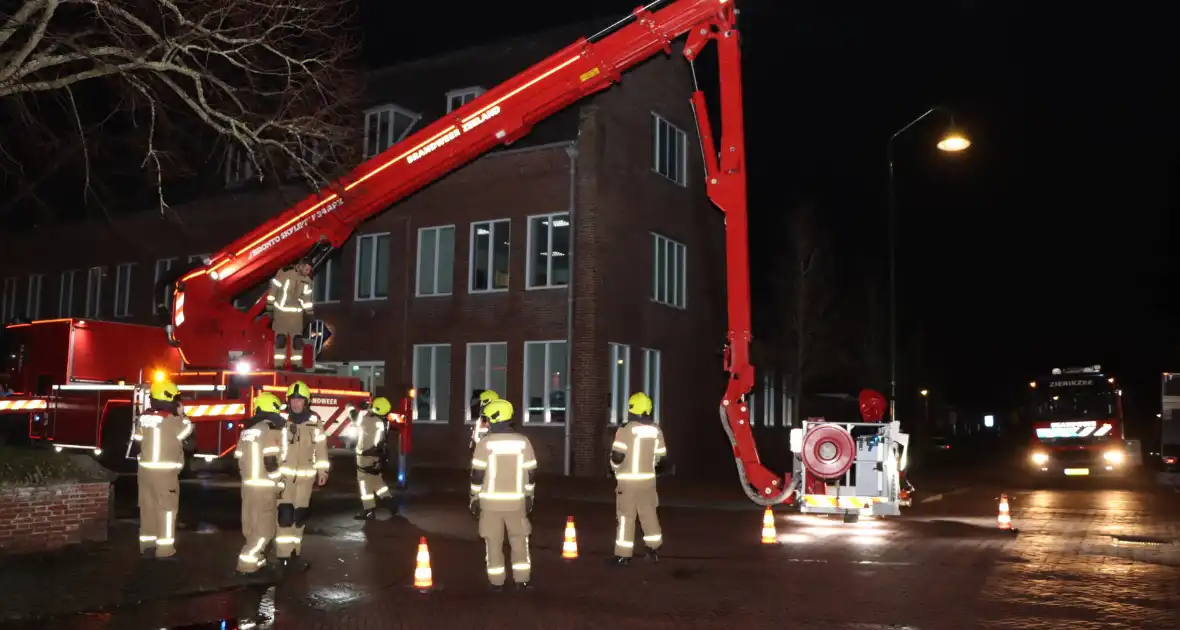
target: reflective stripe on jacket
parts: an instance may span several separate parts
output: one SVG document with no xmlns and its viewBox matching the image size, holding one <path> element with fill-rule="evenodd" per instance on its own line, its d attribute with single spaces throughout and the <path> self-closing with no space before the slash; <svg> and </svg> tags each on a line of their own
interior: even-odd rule
<svg viewBox="0 0 1180 630">
<path fill-rule="evenodd" d="M 625 481 L 654 480 L 656 464 L 667 454 L 662 431 L 658 426 L 632 420 L 616 431 L 612 451 L 624 454 L 622 462 L 616 465 L 612 462 L 617 480 Z"/>
</svg>

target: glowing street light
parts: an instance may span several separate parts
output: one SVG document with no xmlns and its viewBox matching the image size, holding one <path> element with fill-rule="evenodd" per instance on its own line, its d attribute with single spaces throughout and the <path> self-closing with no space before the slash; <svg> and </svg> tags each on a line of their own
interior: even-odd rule
<svg viewBox="0 0 1180 630">
<path fill-rule="evenodd" d="M 951 126 L 936 145 L 939 150 L 946 152 L 960 152 L 965 150 L 971 146 L 971 140 L 961 131 Z"/>
<path fill-rule="evenodd" d="M 929 392 L 929 390 L 925 389 L 923 389 L 919 392 L 921 396 L 926 397 L 928 396 Z"/>
</svg>

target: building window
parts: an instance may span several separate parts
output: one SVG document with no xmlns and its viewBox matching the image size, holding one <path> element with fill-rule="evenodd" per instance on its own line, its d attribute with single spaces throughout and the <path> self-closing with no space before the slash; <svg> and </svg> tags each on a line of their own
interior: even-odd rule
<svg viewBox="0 0 1180 630">
<path fill-rule="evenodd" d="M 610 343 L 610 357 L 609 372 L 611 376 L 610 391 L 611 405 L 610 424 L 626 424 L 628 417 L 627 405 L 630 394 L 630 346 L 622 344 Z"/>
<path fill-rule="evenodd" d="M 105 273 L 105 268 L 101 267 L 93 267 L 88 270 L 87 287 L 84 316 L 88 318 L 99 318 L 101 310 L 102 286 L 103 277 Z"/>
<path fill-rule="evenodd" d="M 15 319 L 17 307 L 17 283 L 18 281 L 16 277 L 4 278 L 3 287 L 2 299 L 0 299 L 0 324 L 6 323 Z"/>
<path fill-rule="evenodd" d="M 242 185 L 254 177 L 254 165 L 248 152 L 238 144 L 231 144 L 226 151 L 225 178 L 225 187 L 230 188 Z"/>
<path fill-rule="evenodd" d="M 648 395 L 652 401 L 653 406 L 652 413 L 653 422 L 660 423 L 660 404 L 661 400 L 662 372 L 661 352 L 659 350 L 643 348 L 643 387 L 642 391 Z"/>
<path fill-rule="evenodd" d="M 566 287 L 569 282 L 569 253 L 571 234 L 569 212 L 529 217 L 528 231 L 528 254 L 527 265 L 528 289 Z"/>
<path fill-rule="evenodd" d="M 59 288 L 59 294 L 58 317 L 65 318 L 74 316 L 73 301 L 77 270 L 68 270 L 61 273 Z"/>
<path fill-rule="evenodd" d="M 568 378 L 568 358 L 566 341 L 525 342 L 524 375 L 524 388 L 523 395 L 526 412 L 524 416 L 524 423 L 549 424 L 561 424 L 566 422 Z"/>
<path fill-rule="evenodd" d="M 412 421 L 433 422 L 449 422 L 451 362 L 451 345 L 415 345 L 413 349 L 413 385 L 416 389 Z"/>
<path fill-rule="evenodd" d="M 654 157 L 653 170 L 681 186 L 686 186 L 687 156 L 687 134 L 660 116 L 653 113 Z"/>
<path fill-rule="evenodd" d="M 339 302 L 341 298 L 342 281 L 341 277 L 343 254 L 342 250 L 336 250 L 327 258 L 313 276 L 313 302 L 317 304 Z M 386 274 L 388 271 L 388 260 L 386 255 Z M 379 286 L 386 286 L 379 283 Z"/>
<path fill-rule="evenodd" d="M 40 316 L 40 309 L 42 297 L 42 287 L 44 274 L 31 274 L 29 277 L 26 307 L 26 317 L 32 320 L 37 320 Z"/>
<path fill-rule="evenodd" d="M 447 93 L 447 109 L 448 113 L 457 109 L 465 105 L 474 100 L 484 93 L 484 89 L 477 87 L 471 87 L 451 91 Z"/>
<path fill-rule="evenodd" d="M 379 154 L 406 137 L 421 116 L 394 105 L 385 105 L 380 107 L 367 110 L 365 114 L 365 127 L 364 158 L 369 159 Z"/>
<path fill-rule="evenodd" d="M 152 292 L 152 312 L 155 312 L 160 298 L 159 292 L 165 289 L 161 288 L 161 284 L 169 275 L 179 258 L 167 258 L 155 260 L 154 276 L 154 280 Z M 163 296 L 165 308 L 170 311 L 172 306 L 173 292 L 168 289 Z"/>
<path fill-rule="evenodd" d="M 379 391 L 383 391 L 385 383 L 385 361 L 354 361 L 346 363 L 328 363 L 320 365 L 333 369 L 338 376 L 357 378 L 361 381 L 363 390 L 372 393 L 376 396 Z"/>
<path fill-rule="evenodd" d="M 454 260 L 454 226 L 439 226 L 420 229 L 418 235 L 417 268 L 417 284 L 416 295 L 421 296 L 440 296 L 451 295 L 453 290 Z"/>
<path fill-rule="evenodd" d="M 507 385 L 507 343 L 473 343 L 467 345 L 466 391 L 469 395 L 468 400 L 476 398 L 485 390 L 492 390 L 502 396 L 506 395 Z M 467 405 L 465 419 L 468 423 L 474 420 L 471 405 Z"/>
<path fill-rule="evenodd" d="M 388 298 L 389 276 L 389 233 L 363 235 L 358 237 L 357 244 L 356 273 L 356 284 L 355 299 L 360 300 L 376 300 Z"/>
<path fill-rule="evenodd" d="M 511 220 L 497 220 L 472 224 L 470 254 L 470 292 L 483 292 L 507 290 L 509 281 L 510 236 Z"/>
<path fill-rule="evenodd" d="M 114 316 L 120 318 L 130 317 L 129 307 L 130 302 L 132 270 L 134 263 L 124 263 L 117 266 L 115 282 L 115 293 Z"/>
<path fill-rule="evenodd" d="M 686 308 L 686 246 L 663 236 L 653 233 L 653 290 L 652 299 L 657 302 L 678 308 Z"/>
</svg>

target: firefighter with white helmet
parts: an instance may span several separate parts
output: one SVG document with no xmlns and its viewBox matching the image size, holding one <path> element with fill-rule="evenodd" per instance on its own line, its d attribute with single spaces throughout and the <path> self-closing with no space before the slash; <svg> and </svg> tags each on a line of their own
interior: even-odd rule
<svg viewBox="0 0 1180 630">
<path fill-rule="evenodd" d="M 628 401 L 628 422 L 616 431 L 610 455 L 610 463 L 617 481 L 616 498 L 617 527 L 614 564 L 628 565 L 634 551 L 637 520 L 643 532 L 643 541 L 651 561 L 658 561 L 658 550 L 662 543 L 662 535 L 657 515 L 658 501 L 656 474 L 666 453 L 663 431 L 652 423 L 653 402 L 644 392 L 636 392 Z"/>
<path fill-rule="evenodd" d="M 266 564 L 266 551 L 276 534 L 276 512 L 279 492 L 282 486 L 279 460 L 287 440 L 285 422 L 281 415 L 282 403 L 273 393 L 263 392 L 255 396 L 253 424 L 241 432 L 235 452 L 242 481 L 241 491 L 242 501 L 241 519 L 245 544 L 239 555 L 237 571 L 243 574 L 255 573 Z"/>
<path fill-rule="evenodd" d="M 379 501 L 392 513 L 397 513 L 392 494 L 383 477 L 386 458 L 387 419 L 392 410 L 391 402 L 386 397 L 376 397 L 368 408 L 358 411 L 354 421 L 357 432 L 357 441 L 355 447 L 358 487 L 363 509 L 355 518 L 359 520 L 370 520 L 374 518 Z"/>
<path fill-rule="evenodd" d="M 139 546 L 143 556 L 164 559 L 174 556 L 176 527 L 179 502 L 179 475 L 185 460 L 184 443 L 192 433 L 193 425 L 189 419 L 181 415 L 179 388 L 170 380 L 158 380 L 150 387 L 150 408 L 138 417 L 132 439 L 139 449 L 138 475 L 140 519 Z"/>
<path fill-rule="evenodd" d="M 472 400 L 473 414 L 476 418 L 469 447 L 474 448 L 475 446 L 489 430 L 490 426 L 488 419 L 483 412 L 487 405 L 491 402 L 500 399 L 499 395 L 493 390 L 488 389 L 480 392 L 477 398 Z"/>
<path fill-rule="evenodd" d="M 297 360 L 301 353 L 306 322 L 312 318 L 313 302 L 312 270 L 311 265 L 301 261 L 293 266 L 283 269 L 272 279 L 267 296 L 267 310 L 272 319 L 272 329 L 275 333 L 275 365 L 281 369 L 289 357 L 294 368 L 298 369 Z M 290 342 L 290 351 L 291 357 L 288 353 L 288 342 Z"/>
<path fill-rule="evenodd" d="M 515 431 L 511 423 L 514 411 L 510 402 L 501 399 L 488 402 L 483 411 L 490 424 L 489 432 L 477 443 L 472 459 L 470 508 L 479 520 L 479 534 L 486 543 L 486 571 L 493 590 L 501 590 L 506 582 L 506 569 L 503 548 L 506 534 L 510 545 L 513 579 L 518 588 L 528 588 L 531 572 L 531 555 L 529 549 L 531 526 L 528 515 L 533 509 L 537 463 L 533 446 L 527 437 Z"/>
<path fill-rule="evenodd" d="M 299 557 L 305 526 L 310 515 L 310 501 L 314 486 L 326 484 L 330 466 L 326 442 L 327 437 L 322 427 L 321 420 L 310 408 L 310 388 L 301 380 L 290 384 L 287 391 L 287 410 L 283 415 L 286 422 L 287 439 L 280 455 L 280 470 L 284 486 L 280 494 L 277 509 L 278 534 L 276 538 L 276 555 L 284 568 L 307 569 L 310 565 Z"/>
</svg>

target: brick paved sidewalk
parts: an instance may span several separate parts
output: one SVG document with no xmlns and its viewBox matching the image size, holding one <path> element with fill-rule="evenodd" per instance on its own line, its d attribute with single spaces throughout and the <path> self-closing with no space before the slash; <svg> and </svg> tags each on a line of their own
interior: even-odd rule
<svg viewBox="0 0 1180 630">
<path fill-rule="evenodd" d="M 0 623 L 32 618 L 43 618 L 111 609 L 152 600 L 204 593 L 243 586 L 261 580 L 240 578 L 233 574 L 242 539 L 239 532 L 198 533 L 186 530 L 179 533 L 175 559 L 167 561 L 141 561 L 138 556 L 137 533 L 135 524 L 119 524 L 112 530 L 109 543 L 75 547 L 48 554 L 35 554 L 6 557 L 0 563 Z"/>
</svg>

